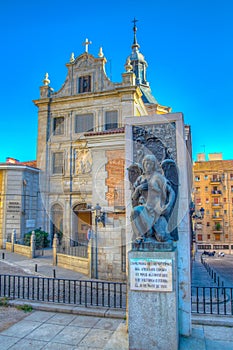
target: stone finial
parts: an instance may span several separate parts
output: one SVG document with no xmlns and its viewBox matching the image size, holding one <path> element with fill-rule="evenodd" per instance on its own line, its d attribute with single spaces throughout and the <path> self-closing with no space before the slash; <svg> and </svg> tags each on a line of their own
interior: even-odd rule
<svg viewBox="0 0 233 350">
<path fill-rule="evenodd" d="M 70 63 L 73 63 L 75 60 L 74 53 L 72 51 L 70 58 Z"/>
<path fill-rule="evenodd" d="M 125 67 L 127 73 L 132 71 L 133 67 L 131 64 L 130 59 L 129 57 L 126 62 Z"/>
<path fill-rule="evenodd" d="M 45 75 L 45 77 L 43 81 L 44 85 L 47 86 L 50 84 L 50 80 L 48 78 L 49 76 L 47 72 Z"/>
<path fill-rule="evenodd" d="M 102 47 L 100 47 L 98 55 L 100 58 L 104 57 L 103 51 Z"/>
</svg>

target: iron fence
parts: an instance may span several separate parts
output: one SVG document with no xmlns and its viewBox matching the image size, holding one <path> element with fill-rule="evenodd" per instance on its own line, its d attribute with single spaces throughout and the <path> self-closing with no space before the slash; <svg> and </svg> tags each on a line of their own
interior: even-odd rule
<svg viewBox="0 0 233 350">
<path fill-rule="evenodd" d="M 85 258 L 88 258 L 88 245 L 84 243 L 77 242 L 72 240 L 69 241 L 71 242 L 62 242 L 60 246 L 59 244 L 57 247 L 57 253 L 59 253 L 74 256 Z"/>
<path fill-rule="evenodd" d="M 0 297 L 6 297 L 12 299 L 19 299 L 24 300 L 46 302 L 70 304 L 87 306 L 98 306 L 119 309 L 126 309 L 126 284 L 119 282 L 111 282 L 88 280 L 73 280 L 49 278 L 34 276 L 6 275 L 1 273 L 0 278 Z"/>
<path fill-rule="evenodd" d="M 74 280 L 50 278 L 35 276 L 28 276 L 0 274 L 0 297 L 6 297 L 10 299 L 17 299 L 29 301 L 33 301 L 57 303 L 79 305 L 87 307 L 96 306 L 126 310 L 126 300 L 127 288 L 126 283 L 118 282 L 113 282 L 90 280 Z M 206 287 L 192 286 L 191 301 L 192 309 L 192 313 L 223 315 L 233 316 L 233 287 Z"/>
<path fill-rule="evenodd" d="M 192 313 L 204 314 L 227 315 L 233 315 L 233 287 L 206 287 L 192 286 L 192 295 L 191 299 L 192 309 Z"/>
</svg>

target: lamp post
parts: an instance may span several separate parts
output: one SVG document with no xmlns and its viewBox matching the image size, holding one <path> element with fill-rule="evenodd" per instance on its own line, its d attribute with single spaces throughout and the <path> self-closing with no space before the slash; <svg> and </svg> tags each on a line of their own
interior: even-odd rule
<svg viewBox="0 0 233 350">
<path fill-rule="evenodd" d="M 95 213 L 95 278 L 98 279 L 98 222 L 100 221 L 101 217 L 101 206 L 97 203 L 94 209 Z"/>
</svg>

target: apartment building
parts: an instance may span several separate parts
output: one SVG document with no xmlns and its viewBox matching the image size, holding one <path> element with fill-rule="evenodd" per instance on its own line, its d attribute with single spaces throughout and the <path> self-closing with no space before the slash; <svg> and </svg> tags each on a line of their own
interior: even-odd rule
<svg viewBox="0 0 233 350">
<path fill-rule="evenodd" d="M 193 227 L 194 235 L 193 239 L 196 243 L 196 248 L 199 250 L 205 249 L 206 250 L 225 251 L 223 252 L 233 254 L 233 160 L 222 160 L 222 153 L 213 153 L 208 155 L 208 160 L 204 159 L 206 154 L 202 153 L 198 155 L 198 159 L 193 166 L 193 200 L 194 204 L 193 213 Z"/>
</svg>

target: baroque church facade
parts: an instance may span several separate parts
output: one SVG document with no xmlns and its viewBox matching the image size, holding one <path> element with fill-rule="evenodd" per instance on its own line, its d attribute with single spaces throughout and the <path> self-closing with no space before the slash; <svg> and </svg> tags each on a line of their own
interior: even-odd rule
<svg viewBox="0 0 233 350">
<path fill-rule="evenodd" d="M 86 38 L 85 51 L 77 57 L 72 54 L 66 66 L 68 70 L 66 79 L 60 90 L 55 92 L 50 85 L 48 73 L 43 80 L 44 85 L 40 87 L 40 97 L 33 102 L 38 108 L 37 166 L 40 170 L 40 192 L 44 210 L 40 214 L 40 225 L 45 231 L 49 232 L 51 241 L 55 233 L 62 232 L 64 242 L 69 245 L 80 243 L 87 244 L 87 231 L 91 226 L 95 232 L 98 227 L 98 264 L 99 278 L 108 279 L 125 279 L 126 257 L 125 203 L 124 192 L 126 174 L 125 165 L 125 149 L 128 145 L 125 141 L 124 122 L 126 117 L 167 114 L 172 110 L 168 107 L 161 106 L 153 96 L 146 76 L 147 64 L 138 44 L 136 34 L 137 29 L 134 22 L 132 52 L 126 60 L 121 83 L 114 83 L 106 76 L 105 67 L 107 60 L 101 47 L 96 58 L 88 52 L 90 42 Z M 96 204 L 100 205 L 105 225 L 96 222 L 95 210 Z M 188 140 L 189 129 L 186 134 Z"/>
</svg>

